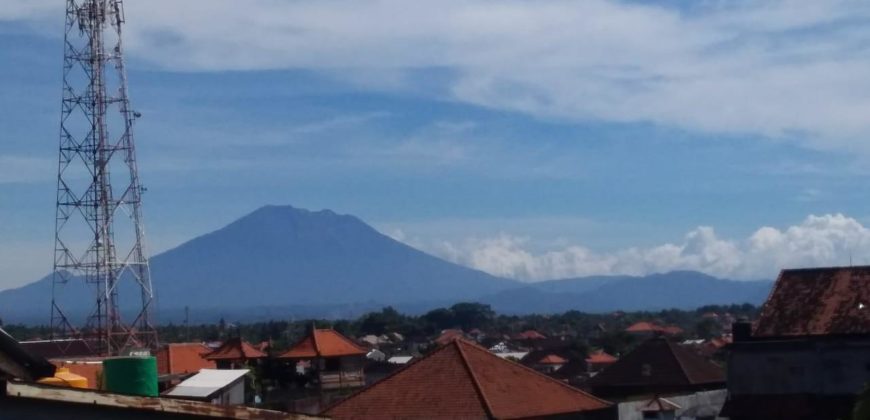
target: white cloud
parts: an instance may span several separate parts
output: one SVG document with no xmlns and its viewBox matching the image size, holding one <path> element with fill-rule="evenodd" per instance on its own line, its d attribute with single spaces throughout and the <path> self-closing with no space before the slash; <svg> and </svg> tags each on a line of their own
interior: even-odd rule
<svg viewBox="0 0 870 420">
<path fill-rule="evenodd" d="M 780 269 L 815 266 L 848 265 L 853 257 L 855 264 L 870 264 L 870 231 L 855 219 L 839 214 L 829 214 L 821 216 L 810 216 L 800 224 L 782 230 L 772 227 L 762 227 L 744 240 L 736 241 L 719 238 L 712 227 L 701 226 L 688 233 L 680 243 L 669 243 L 645 248 L 635 247 L 609 252 L 597 252 L 580 245 L 574 245 L 555 250 L 536 253 L 527 249 L 528 239 L 503 234 L 492 238 L 471 238 L 459 243 L 445 242 L 425 244 L 414 243 L 449 260 L 497 275 L 530 281 L 604 274 L 624 274 L 637 275 L 674 270 L 695 270 L 726 278 L 745 279 L 773 278 Z"/>
<path fill-rule="evenodd" d="M 655 3 L 629 3 L 605 0 L 528 2 L 519 0 L 449 0 L 430 2 L 400 0 L 312 1 L 249 0 L 243 4 L 228 0 L 152 0 L 126 3 L 128 23 L 127 46 L 131 54 L 166 68 L 195 71 L 294 68 L 318 69 L 376 88 L 398 89 L 414 79 L 401 77 L 403 72 L 434 67 L 450 70 L 454 77 L 444 91 L 432 94 L 481 105 L 564 119 L 654 123 L 716 133 L 741 133 L 793 139 L 813 148 L 870 151 L 863 139 L 870 133 L 870 83 L 866 82 L 870 61 L 865 47 L 870 41 L 870 4 L 848 1 L 700 2 L 682 10 Z M 6 0 L 0 10 L 0 20 L 31 20 L 62 14 L 62 2 L 43 0 Z"/>
</svg>

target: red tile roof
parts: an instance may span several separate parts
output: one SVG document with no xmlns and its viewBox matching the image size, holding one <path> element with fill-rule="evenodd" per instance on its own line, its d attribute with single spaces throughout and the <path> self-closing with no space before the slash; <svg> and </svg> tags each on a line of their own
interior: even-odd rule
<svg viewBox="0 0 870 420">
<path fill-rule="evenodd" d="M 546 336 L 534 330 L 528 330 L 523 332 L 516 335 L 514 339 L 521 340 L 535 340 L 546 339 Z"/>
<path fill-rule="evenodd" d="M 171 343 L 160 349 L 156 355 L 159 374 L 170 374 L 195 373 L 204 368 L 212 369 L 216 368 L 215 362 L 204 358 L 207 354 L 211 352 L 211 349 L 200 343 Z"/>
<path fill-rule="evenodd" d="M 586 393 L 513 362 L 502 359 L 483 348 L 462 339 L 457 339 L 423 357 L 377 383 L 328 408 L 324 413 L 334 419 L 427 418 L 493 418 L 498 419 L 540 417 L 558 414 L 570 414 L 607 408 L 610 403 Z"/>
<path fill-rule="evenodd" d="M 217 360 L 232 361 L 258 359 L 268 357 L 265 353 L 257 349 L 249 343 L 238 338 L 233 338 L 228 340 L 212 352 L 205 356 L 205 359 L 217 361 Z"/>
<path fill-rule="evenodd" d="M 720 367 L 689 349 L 673 343 L 669 340 L 664 338 L 653 338 L 642 343 L 635 349 L 605 369 L 589 381 L 589 385 L 594 389 L 601 387 L 636 387 L 641 386 L 658 387 L 668 387 L 698 385 L 713 385 L 720 384 L 724 386 L 725 380 L 724 370 Z"/>
<path fill-rule="evenodd" d="M 659 332 L 663 328 L 654 323 L 645 321 L 641 321 L 631 325 L 624 330 L 627 332 L 644 333 Z"/>
<path fill-rule="evenodd" d="M 753 335 L 761 337 L 850 334 L 870 334 L 870 266 L 841 267 L 783 270 L 763 307 Z"/>
<path fill-rule="evenodd" d="M 668 326 L 660 328 L 662 333 L 669 335 L 680 335 L 684 333 L 684 331 L 682 328 L 675 326 Z"/>
<path fill-rule="evenodd" d="M 568 362 L 567 360 L 557 355 L 553 354 L 550 354 L 538 360 L 538 364 L 553 365 L 562 365 Z"/>
<path fill-rule="evenodd" d="M 586 360 L 587 363 L 602 364 L 606 364 L 613 363 L 619 360 L 619 359 L 607 353 L 602 350 L 598 350 L 589 354 Z"/>
<path fill-rule="evenodd" d="M 344 356 L 365 355 L 367 350 L 358 345 L 348 338 L 337 332 L 331 329 L 314 329 L 311 333 L 302 340 L 297 343 L 286 352 L 278 357 L 283 358 L 302 359 L 322 357 L 337 357 Z"/>
<path fill-rule="evenodd" d="M 464 331 L 457 329 L 448 329 L 443 331 L 439 337 L 435 339 L 436 345 L 443 346 L 449 343 L 458 338 L 462 338 L 464 335 Z"/>
</svg>

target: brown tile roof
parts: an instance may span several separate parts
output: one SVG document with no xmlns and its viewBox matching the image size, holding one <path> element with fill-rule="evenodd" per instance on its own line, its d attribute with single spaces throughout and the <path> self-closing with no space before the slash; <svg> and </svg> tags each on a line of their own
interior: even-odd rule
<svg viewBox="0 0 870 420">
<path fill-rule="evenodd" d="M 367 350 L 358 345 L 348 338 L 337 332 L 331 329 L 314 329 L 311 333 L 279 357 L 298 359 L 324 357 L 334 357 L 360 355 L 365 355 Z"/>
<path fill-rule="evenodd" d="M 249 343 L 239 338 L 231 338 L 223 343 L 223 344 L 212 352 L 206 355 L 204 359 L 213 361 L 222 360 L 230 361 L 237 360 L 242 360 L 259 359 L 267 357 L 265 353 L 257 349 Z"/>
<path fill-rule="evenodd" d="M 195 373 L 204 368 L 212 369 L 216 368 L 215 362 L 204 358 L 207 354 L 211 352 L 211 349 L 200 343 L 172 343 L 166 345 L 157 352 L 156 356 L 159 374 L 172 374 Z"/>
<path fill-rule="evenodd" d="M 464 335 L 464 331 L 457 329 L 449 329 L 442 331 L 441 335 L 435 339 L 435 343 L 440 346 L 446 345 L 450 343 L 454 340 L 458 338 L 462 338 Z"/>
<path fill-rule="evenodd" d="M 859 267 L 842 267 L 783 270 L 763 307 L 753 335 L 762 337 L 816 335 L 857 334 L 870 334 L 870 266 Z"/>
<path fill-rule="evenodd" d="M 324 414 L 336 419 L 417 418 L 493 418 L 497 419 L 537 417 L 597 410 L 611 406 L 607 402 L 513 362 L 502 359 L 483 348 L 463 339 L 457 339 L 423 357 L 377 383 L 328 408 Z"/>
<path fill-rule="evenodd" d="M 689 349 L 676 344 L 665 338 L 653 338 L 646 341 L 614 363 L 590 380 L 589 385 L 594 388 L 599 387 L 621 387 L 656 386 L 665 387 L 710 384 L 724 384 L 725 380 L 724 370 L 720 367 Z"/>
</svg>

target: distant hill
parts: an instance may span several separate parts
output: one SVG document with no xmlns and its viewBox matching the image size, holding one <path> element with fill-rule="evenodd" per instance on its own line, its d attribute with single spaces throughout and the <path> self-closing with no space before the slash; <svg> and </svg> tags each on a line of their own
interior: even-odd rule
<svg viewBox="0 0 870 420">
<path fill-rule="evenodd" d="M 717 279 L 699 273 L 679 272 L 642 277 L 606 276 L 548 281 L 530 285 L 494 276 L 436 258 L 385 236 L 355 217 L 337 214 L 329 210 L 310 211 L 289 206 L 265 206 L 218 230 L 196 238 L 150 259 L 161 322 L 182 320 L 185 306 L 189 307 L 194 322 L 212 321 L 221 316 L 237 321 L 292 317 L 352 317 L 388 304 L 409 312 L 419 312 L 457 302 L 478 300 L 490 303 L 499 311 L 514 313 L 555 312 L 573 309 L 592 312 L 673 307 L 688 308 L 710 303 L 761 303 L 770 287 L 770 282 L 737 282 Z M 49 313 L 51 280 L 49 276 L 24 287 L 0 292 L 0 318 L 8 322 L 47 323 Z M 92 309 L 94 298 L 81 282 L 71 282 L 65 289 L 63 306 L 71 317 L 82 317 Z"/>
<path fill-rule="evenodd" d="M 709 304 L 751 303 L 757 305 L 763 303 L 773 285 L 773 281 L 742 281 L 724 280 L 694 271 L 676 271 L 639 277 L 625 276 L 598 276 L 548 281 L 532 284 L 522 288 L 503 291 L 490 296 L 483 297 L 481 301 L 492 305 L 496 311 L 504 313 L 559 312 L 575 309 L 587 312 L 604 312 L 618 310 L 633 311 L 677 308 L 690 309 Z"/>
</svg>

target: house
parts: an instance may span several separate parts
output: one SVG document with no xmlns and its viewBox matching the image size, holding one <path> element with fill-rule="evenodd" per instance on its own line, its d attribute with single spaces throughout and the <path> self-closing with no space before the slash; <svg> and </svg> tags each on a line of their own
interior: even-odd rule
<svg viewBox="0 0 870 420">
<path fill-rule="evenodd" d="M 857 396 L 870 378 L 870 271 L 870 266 L 782 270 L 754 326 L 745 320 L 733 324 L 732 344 L 728 346 L 728 400 L 722 414 L 736 420 L 749 419 L 825 419 L 849 418 Z"/>
<path fill-rule="evenodd" d="M 204 357 L 213 351 L 202 343 L 171 343 L 165 345 L 157 351 L 155 356 L 157 361 L 158 373 L 162 375 L 172 375 L 197 373 L 202 369 L 215 369 L 217 365 L 214 359 L 210 360 Z"/>
<path fill-rule="evenodd" d="M 474 419 L 573 418 L 580 419 L 607 418 L 612 415 L 612 404 L 513 362 L 502 359 L 470 341 L 455 339 L 379 382 L 327 408 L 323 414 L 334 419 L 381 419 L 385 418 Z"/>
<path fill-rule="evenodd" d="M 662 336 L 645 341 L 632 351 L 602 370 L 588 381 L 587 385 L 593 394 L 619 402 L 618 408 L 620 420 L 675 417 L 683 419 L 715 417 L 725 400 L 725 373 L 722 368 L 688 348 L 679 345 Z M 680 407 L 669 412 L 655 412 L 655 417 L 644 417 L 649 410 L 647 404 L 652 398 L 664 398 Z"/>
<path fill-rule="evenodd" d="M 546 336 L 534 330 L 527 330 L 520 333 L 514 335 L 513 338 L 515 340 L 521 341 L 542 340 L 547 338 Z"/>
<path fill-rule="evenodd" d="M 438 346 L 442 346 L 450 343 L 457 338 L 461 338 L 464 337 L 464 332 L 459 329 L 448 329 L 442 331 L 440 335 L 434 341 Z"/>
<path fill-rule="evenodd" d="M 183 381 L 170 390 L 161 394 L 166 397 L 208 402 L 219 405 L 245 405 L 245 377 L 250 371 L 246 369 L 230 370 L 202 369 L 198 373 Z"/>
<path fill-rule="evenodd" d="M 226 341 L 213 351 L 204 356 L 206 360 L 214 362 L 218 369 L 230 369 L 243 368 L 267 357 L 267 354 L 240 338 L 236 337 Z"/>
<path fill-rule="evenodd" d="M 585 360 L 587 367 L 587 371 L 590 373 L 596 373 L 616 362 L 619 359 L 607 353 L 602 350 L 598 350 L 590 353 Z"/>
<path fill-rule="evenodd" d="M 355 342 L 332 329 L 311 329 L 308 335 L 294 345 L 286 352 L 277 357 L 281 359 L 297 360 L 311 360 L 313 364 L 312 368 L 316 371 L 318 383 L 321 390 L 361 387 L 365 385 L 365 376 L 363 372 L 364 359 L 368 351 L 355 343 Z"/>
<path fill-rule="evenodd" d="M 404 365 L 409 363 L 413 358 L 413 356 L 391 356 L 387 361 L 388 363 L 400 365 Z"/>
<path fill-rule="evenodd" d="M 568 360 L 555 354 L 548 354 L 534 363 L 533 367 L 534 369 L 546 374 L 552 373 L 557 371 L 564 365 L 569 362 Z"/>
</svg>

